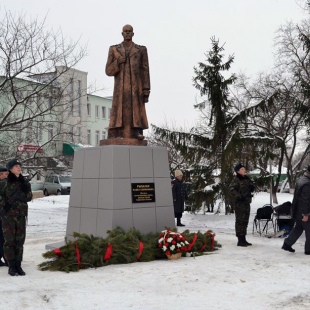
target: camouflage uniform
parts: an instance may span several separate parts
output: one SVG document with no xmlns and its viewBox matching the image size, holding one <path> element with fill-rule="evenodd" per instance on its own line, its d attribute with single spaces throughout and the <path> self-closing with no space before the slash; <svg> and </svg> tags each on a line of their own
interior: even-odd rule
<svg viewBox="0 0 310 310">
<path fill-rule="evenodd" d="M 5 240 L 4 247 L 4 255 L 7 261 L 12 261 L 21 262 L 23 255 L 23 249 L 26 233 L 26 218 L 28 214 L 28 208 L 27 201 L 31 201 L 32 195 L 30 183 L 21 175 L 17 178 L 14 174 L 10 172 L 7 180 L 5 180 L 1 183 L 0 192 L 0 209 L 2 216 L 3 235 Z M 8 205 L 9 198 L 15 195 L 15 198 Z"/>
<path fill-rule="evenodd" d="M 232 182 L 230 186 L 231 197 L 235 208 L 235 218 L 236 216 L 235 225 L 236 237 L 247 235 L 247 228 L 249 220 L 250 212 L 250 204 L 252 201 L 252 193 L 255 189 L 253 184 L 250 178 L 245 175 L 245 177 L 237 173 Z"/>
</svg>

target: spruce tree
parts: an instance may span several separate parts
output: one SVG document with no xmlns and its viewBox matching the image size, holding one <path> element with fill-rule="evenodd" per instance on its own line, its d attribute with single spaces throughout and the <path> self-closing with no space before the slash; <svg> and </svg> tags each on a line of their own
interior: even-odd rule
<svg viewBox="0 0 310 310">
<path fill-rule="evenodd" d="M 268 134 L 257 131 L 254 134 L 246 125 L 246 118 L 257 113 L 263 113 L 273 101 L 277 94 L 275 93 L 267 98 L 238 111 L 234 108 L 230 94 L 229 87 L 235 82 L 236 78 L 235 74 L 228 74 L 235 58 L 232 54 L 225 62 L 224 57 L 224 45 L 220 45 L 218 40 L 212 37 L 210 51 L 206 53 L 206 63 L 199 62 L 198 67 L 194 67 L 193 86 L 199 91 L 201 96 L 206 98 L 204 102 L 200 106 L 207 110 L 208 114 L 203 123 L 199 124 L 189 132 L 178 132 L 163 128 L 153 126 L 156 135 L 165 140 L 169 140 L 174 146 L 187 160 L 188 168 L 191 172 L 192 181 L 193 183 L 190 198 L 195 210 L 199 209 L 203 202 L 209 201 L 208 193 L 205 189 L 206 185 L 212 183 L 212 178 L 214 181 L 214 172 L 218 171 L 220 180 L 216 187 L 217 195 L 225 204 L 225 215 L 234 208 L 230 204 L 229 193 L 229 187 L 233 174 L 233 169 L 234 164 L 241 160 L 246 159 L 243 152 L 245 148 L 256 150 L 258 146 L 271 144 L 274 141 L 268 137 Z"/>
</svg>

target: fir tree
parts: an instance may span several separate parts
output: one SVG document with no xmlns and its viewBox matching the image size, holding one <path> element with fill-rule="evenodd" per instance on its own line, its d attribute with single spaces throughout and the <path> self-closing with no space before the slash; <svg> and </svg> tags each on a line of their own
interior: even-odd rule
<svg viewBox="0 0 310 310">
<path fill-rule="evenodd" d="M 206 116 L 203 123 L 198 125 L 189 132 L 178 132 L 153 126 L 155 132 L 160 138 L 169 140 L 174 146 L 187 159 L 188 167 L 191 172 L 193 184 L 190 198 L 196 209 L 200 208 L 202 203 L 208 199 L 205 187 L 210 181 L 216 169 L 220 172 L 220 181 L 218 185 L 218 195 L 225 204 L 226 215 L 231 209 L 229 198 L 229 184 L 232 178 L 233 171 L 232 167 L 237 161 L 244 158 L 242 151 L 246 148 L 256 149 L 258 145 L 267 145 L 273 143 L 273 139 L 270 139 L 266 133 L 257 131 L 254 133 L 247 128 L 245 120 L 248 116 L 265 111 L 277 95 L 276 92 L 269 97 L 239 111 L 234 108 L 230 93 L 229 88 L 235 81 L 237 77 L 233 74 L 229 75 L 229 71 L 234 60 L 234 56 L 229 56 L 227 61 L 224 60 L 224 45 L 220 45 L 218 40 L 213 37 L 211 40 L 211 50 L 206 53 L 206 63 L 200 62 L 194 69 L 193 85 L 199 91 L 201 96 L 206 98 L 203 103 L 195 106 L 207 110 Z"/>
</svg>

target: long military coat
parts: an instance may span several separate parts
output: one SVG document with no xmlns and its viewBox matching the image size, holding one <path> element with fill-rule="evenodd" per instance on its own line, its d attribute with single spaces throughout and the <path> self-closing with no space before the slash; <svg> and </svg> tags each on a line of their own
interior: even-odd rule
<svg viewBox="0 0 310 310">
<path fill-rule="evenodd" d="M 114 76 L 114 89 L 109 128 L 119 128 L 123 126 L 123 106 L 125 101 L 132 106 L 132 127 L 135 128 L 148 129 L 148 122 L 146 114 L 143 90 L 150 90 L 150 83 L 148 59 L 147 51 L 146 47 L 138 45 L 133 43 L 125 63 L 118 64 L 117 60 L 121 55 L 126 56 L 125 47 L 121 44 L 115 45 L 110 47 L 106 67 L 106 74 L 109 76 Z"/>
</svg>

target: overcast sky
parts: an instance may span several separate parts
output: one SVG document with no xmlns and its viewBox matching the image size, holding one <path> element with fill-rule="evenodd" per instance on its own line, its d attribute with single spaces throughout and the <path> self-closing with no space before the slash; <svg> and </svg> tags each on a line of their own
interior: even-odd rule
<svg viewBox="0 0 310 310">
<path fill-rule="evenodd" d="M 90 0 L 86 1 L 76 0 L 55 0 L 51 1 L 33 0 L 2 0 L 0 5 L 1 11 L 6 10 L 21 12 L 40 19 L 47 15 L 47 26 L 56 29 L 60 27 L 65 36 L 74 39 L 80 38 L 81 44 L 88 44 L 88 55 L 76 68 L 88 72 L 88 84 L 95 83 L 99 87 L 104 87 L 105 91 L 98 95 L 111 96 L 113 89 L 113 78 L 105 76 L 105 66 L 109 46 L 122 42 L 121 29 L 126 24 L 131 24 L 134 28 L 134 42 L 148 47 L 151 79 L 151 91 L 150 100 L 147 105 L 148 122 L 160 126 L 166 123 L 177 126 L 188 127 L 192 126 L 199 115 L 193 108 L 199 94 L 192 85 L 193 68 L 199 62 L 205 62 L 205 53 L 211 48 L 210 39 L 213 35 L 225 44 L 225 54 L 235 54 L 235 61 L 230 73 L 245 73 L 254 77 L 260 71 L 271 70 L 273 63 L 273 39 L 279 26 L 289 21 L 298 22 L 306 15 L 294 0 L 183 0 L 125 0 Z"/>
</svg>

